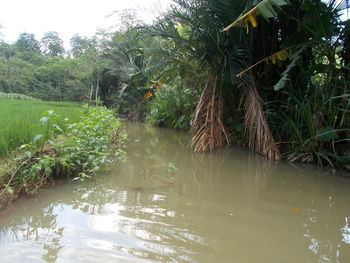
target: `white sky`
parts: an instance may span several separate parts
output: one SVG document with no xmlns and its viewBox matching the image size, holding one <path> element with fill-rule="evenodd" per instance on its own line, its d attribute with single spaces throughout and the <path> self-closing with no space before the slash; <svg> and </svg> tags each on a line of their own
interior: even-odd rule
<svg viewBox="0 0 350 263">
<path fill-rule="evenodd" d="M 77 33 L 82 36 L 92 37 L 98 28 L 108 28 L 118 24 L 118 14 L 110 15 L 115 11 L 121 11 L 127 9 L 134 9 L 140 12 L 139 18 L 149 22 L 155 19 L 154 14 L 160 6 L 162 10 L 166 10 L 172 0 L 1 0 L 0 11 L 0 24 L 3 28 L 0 28 L 0 38 L 4 39 L 7 43 L 12 43 L 16 41 L 20 33 L 25 32 L 34 34 L 37 40 L 40 40 L 45 32 L 52 31 L 57 31 L 65 43 L 65 47 L 69 48 L 69 41 L 72 36 Z"/>
<path fill-rule="evenodd" d="M 45 32 L 52 31 L 57 31 L 65 43 L 68 48 L 70 38 L 75 34 L 91 37 L 95 33 L 97 28 L 108 28 L 118 24 L 118 13 L 110 16 L 113 12 L 128 9 L 136 9 L 140 13 L 139 18 L 149 22 L 155 19 L 154 13 L 160 6 L 162 10 L 166 9 L 171 0 L 2 0 L 0 11 L 1 38 L 7 42 L 12 43 L 16 41 L 20 33 L 25 32 L 34 34 L 37 40 L 40 40 Z"/>
</svg>

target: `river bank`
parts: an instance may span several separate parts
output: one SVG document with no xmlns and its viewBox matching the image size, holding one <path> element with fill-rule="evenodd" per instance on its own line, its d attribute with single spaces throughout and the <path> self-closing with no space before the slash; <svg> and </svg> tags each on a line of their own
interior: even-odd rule
<svg viewBox="0 0 350 263">
<path fill-rule="evenodd" d="M 118 157 L 123 154 L 121 146 L 126 135 L 123 133 L 122 126 L 119 120 L 114 117 L 113 112 L 103 107 L 90 107 L 83 113 L 79 122 L 67 125 L 66 130 L 63 134 L 62 129 L 56 124 L 57 115 L 52 111 L 45 111 L 39 123 L 44 127 L 44 133 L 35 135 L 32 142 L 21 146 L 18 150 L 14 152 L 10 158 L 3 161 L 0 170 L 0 205 L 4 205 L 22 195 L 33 194 L 43 187 L 54 184 L 55 180 L 65 178 L 71 180 L 78 180 L 82 181 L 95 175 L 100 172 L 112 162 L 110 158 L 113 154 Z M 60 137 L 56 136 L 61 133 Z"/>
</svg>

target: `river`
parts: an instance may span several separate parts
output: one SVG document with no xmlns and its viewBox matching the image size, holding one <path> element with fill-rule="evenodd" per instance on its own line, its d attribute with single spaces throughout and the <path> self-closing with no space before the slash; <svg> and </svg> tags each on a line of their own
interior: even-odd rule
<svg viewBox="0 0 350 263">
<path fill-rule="evenodd" d="M 350 262 L 350 177 L 313 166 L 305 166 L 282 162 L 271 162 L 241 147 L 234 147 L 206 154 L 193 154 L 189 145 L 190 141 L 187 134 L 170 130 L 148 127 L 140 123 L 128 122 L 126 126 L 129 139 L 126 147 L 127 155 L 123 162 L 114 164 L 111 169 L 91 180 L 81 183 L 63 182 L 32 197 L 22 198 L 0 212 L 0 262 L 214 262 L 258 262 L 262 263 L 315 262 Z"/>
</svg>

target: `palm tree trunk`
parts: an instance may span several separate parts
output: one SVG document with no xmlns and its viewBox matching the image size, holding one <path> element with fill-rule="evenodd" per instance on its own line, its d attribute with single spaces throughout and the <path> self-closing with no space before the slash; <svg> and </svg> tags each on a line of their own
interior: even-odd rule
<svg viewBox="0 0 350 263">
<path fill-rule="evenodd" d="M 222 121 L 223 104 L 223 100 L 220 94 L 218 97 L 216 93 L 217 83 L 217 77 L 215 78 L 211 78 L 205 89 L 203 91 L 195 111 L 195 116 L 192 123 L 192 146 L 194 146 L 194 150 L 197 152 L 203 151 L 201 152 L 211 151 L 218 147 L 224 146 L 226 140 L 229 145 L 229 140 Z"/>
<path fill-rule="evenodd" d="M 249 147 L 254 150 L 258 153 L 271 160 L 281 160 L 279 148 L 276 145 L 265 116 L 262 105 L 262 100 L 258 93 L 254 80 L 253 76 L 251 76 L 251 85 L 248 89 L 248 91 L 245 103 L 245 134 L 248 135 Z"/>
</svg>

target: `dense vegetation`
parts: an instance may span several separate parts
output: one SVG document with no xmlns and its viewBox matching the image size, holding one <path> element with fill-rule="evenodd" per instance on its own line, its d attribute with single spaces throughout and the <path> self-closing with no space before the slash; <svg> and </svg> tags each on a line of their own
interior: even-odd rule
<svg viewBox="0 0 350 263">
<path fill-rule="evenodd" d="M 50 109 L 55 111 L 61 117 L 57 119 L 57 124 L 62 127 L 67 123 L 78 122 L 80 117 L 81 105 L 76 103 L 60 102 L 55 102 L 33 101 L 31 97 L 15 94 L 7 94 L 6 99 L 0 97 L 0 123 L 3 125 L 0 125 L 0 157 L 6 157 L 15 149 L 23 144 L 28 143 L 33 139 L 34 135 L 38 134 L 42 131 L 42 127 L 38 123 L 42 115 L 42 113 Z M 18 100 L 21 98 L 25 100 Z"/>
<path fill-rule="evenodd" d="M 22 145 L 18 150 L 12 153 L 13 157 L 2 164 L 0 176 L 0 205 L 7 197 L 8 193 L 15 194 L 12 198 L 22 194 L 35 193 L 43 186 L 51 184 L 56 180 L 62 178 L 68 178 L 82 180 L 90 177 L 103 170 L 112 161 L 110 157 L 113 156 L 120 157 L 123 153 L 120 147 L 125 135 L 122 134 L 122 125 L 115 117 L 113 112 L 103 107 L 91 107 L 83 112 L 79 122 L 68 124 L 60 127 L 57 121 L 59 117 L 53 110 L 45 111 L 40 121 L 41 133 L 35 135 L 30 143 Z"/>
<path fill-rule="evenodd" d="M 252 149 L 270 159 L 287 158 L 292 161 L 315 162 L 322 165 L 350 167 L 349 143 L 350 125 L 349 101 L 350 51 L 350 22 L 340 20 L 340 12 L 348 7 L 348 1 L 294 0 L 233 1 L 223 0 L 174 0 L 174 5 L 170 11 L 158 18 L 153 25 L 143 25 L 129 17 L 124 28 L 116 32 L 100 32 L 90 39 L 76 35 L 72 40 L 72 51 L 65 52 L 57 34 L 50 31 L 39 43 L 32 34 L 23 33 L 14 44 L 0 43 L 0 91 L 8 93 L 19 93 L 45 100 L 77 101 L 83 97 L 98 100 L 122 113 L 162 126 L 178 128 L 191 129 L 194 149 L 198 151 L 212 150 L 228 143 L 247 145 Z"/>
</svg>

